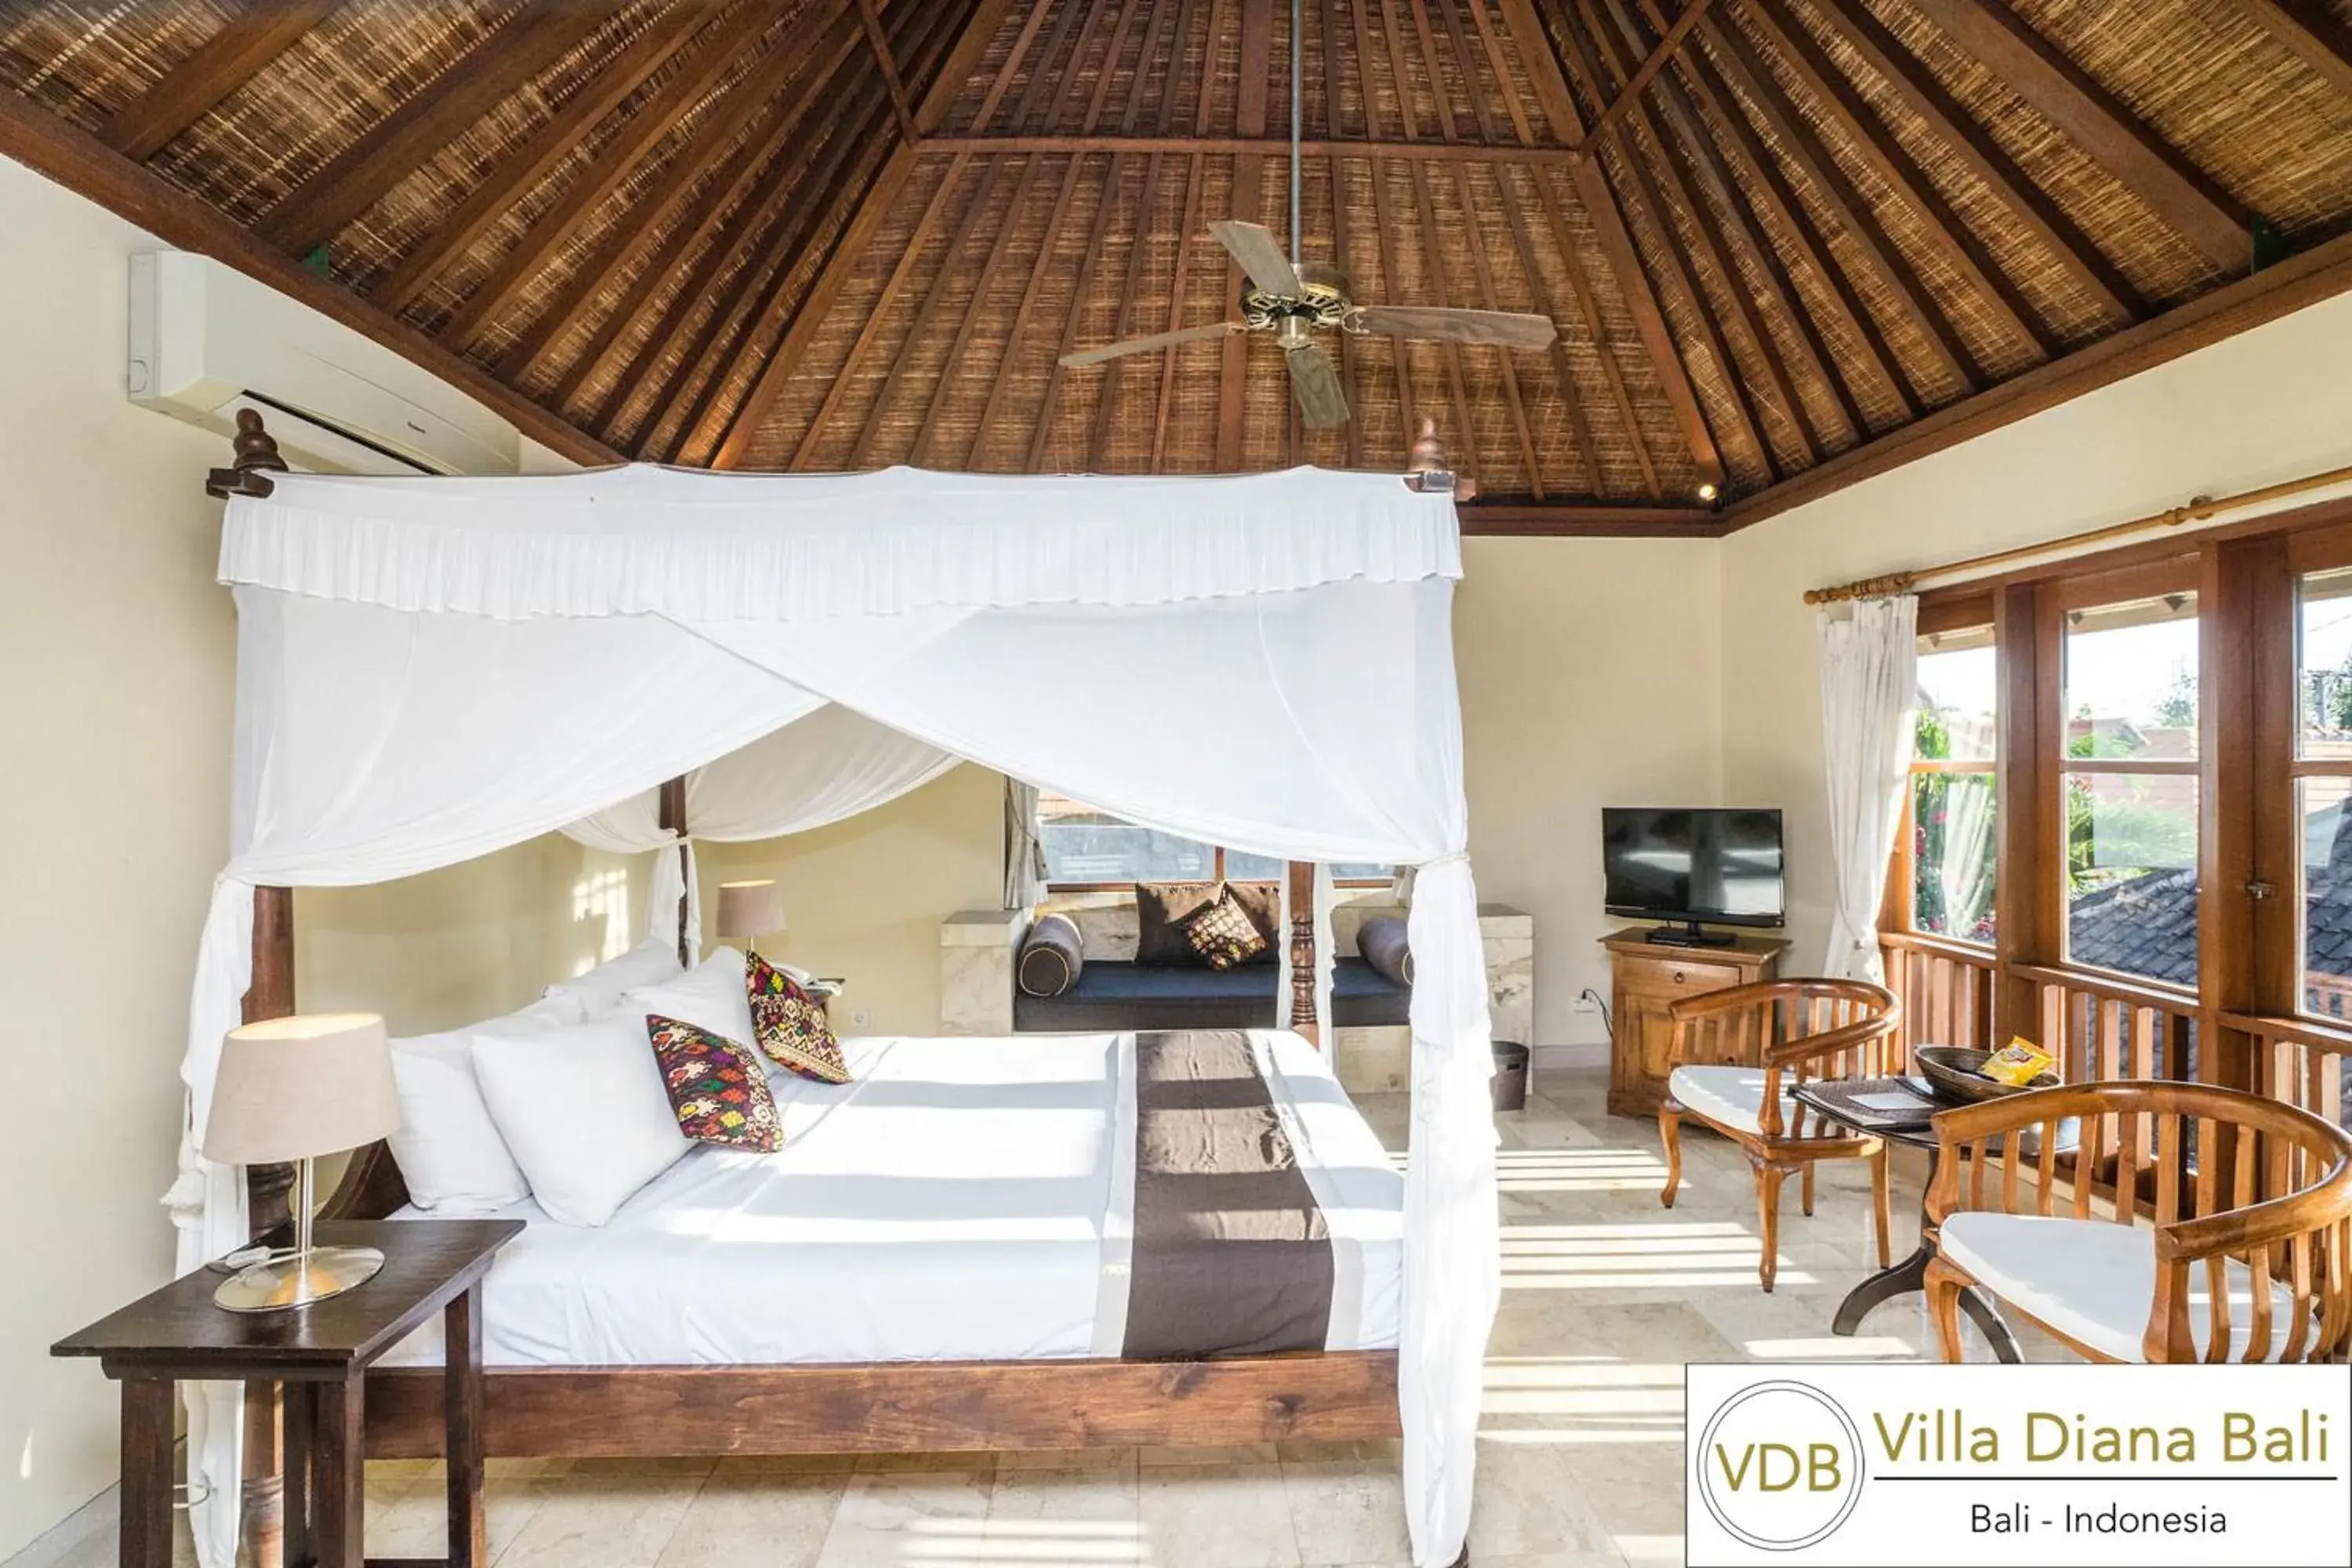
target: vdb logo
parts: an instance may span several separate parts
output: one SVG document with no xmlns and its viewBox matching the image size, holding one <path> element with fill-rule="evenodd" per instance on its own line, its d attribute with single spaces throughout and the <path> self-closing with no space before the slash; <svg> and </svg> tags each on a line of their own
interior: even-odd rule
<svg viewBox="0 0 2352 1568">
<path fill-rule="evenodd" d="M 1722 1405 L 1703 1433 L 1697 1454 L 1697 1489 L 1710 1513 L 1726 1531 L 1756 1549 L 1787 1551 L 1811 1546 L 1831 1535 L 1844 1522 L 1859 1500 L 1864 1479 L 1863 1449 L 1858 1428 L 1836 1401 L 1808 1384 L 1786 1380 L 1754 1384 Z"/>
</svg>

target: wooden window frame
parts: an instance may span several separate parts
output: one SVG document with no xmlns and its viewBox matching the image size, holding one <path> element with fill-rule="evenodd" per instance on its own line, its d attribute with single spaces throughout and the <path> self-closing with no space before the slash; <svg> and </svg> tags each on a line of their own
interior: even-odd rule
<svg viewBox="0 0 2352 1568">
<path fill-rule="evenodd" d="M 1128 893 L 1138 884 L 1135 879 L 1123 880 L 1086 882 L 1048 880 L 1044 885 L 1048 894 Z M 1334 889 L 1366 889 L 1392 886 L 1394 877 L 1333 879 Z M 1223 845 L 1213 845 L 1213 868 L 1209 881 L 1227 880 L 1226 865 L 1227 849 Z M 1280 880 L 1278 877 L 1251 880 Z"/>
<path fill-rule="evenodd" d="M 1995 942 L 1992 950 L 1911 931 L 1910 796 L 1890 869 L 1883 935 L 1891 984 L 1906 1001 L 1912 1039 L 1995 1045 L 2019 1033 L 2058 1047 L 2069 1078 L 2179 1076 L 2194 1048 L 2197 1078 L 2303 1102 L 2323 1057 L 2352 1058 L 2352 1026 L 2304 1014 L 2297 778 L 2352 775 L 2352 761 L 2297 758 L 2297 590 L 2304 574 L 2352 564 L 2352 499 L 2341 499 L 2204 531 L 2034 565 L 1919 595 L 1921 634 L 1992 625 L 1997 655 Z M 2063 775 L 2067 771 L 2192 774 L 2198 778 L 2199 977 L 2193 991 L 2105 972 L 2067 961 Z M 2186 589 L 2198 595 L 2200 687 L 2198 758 L 2155 763 L 2066 757 L 2063 689 L 2065 616 L 2068 610 Z M 2338 1096 L 2348 1062 L 2330 1068 Z"/>
</svg>

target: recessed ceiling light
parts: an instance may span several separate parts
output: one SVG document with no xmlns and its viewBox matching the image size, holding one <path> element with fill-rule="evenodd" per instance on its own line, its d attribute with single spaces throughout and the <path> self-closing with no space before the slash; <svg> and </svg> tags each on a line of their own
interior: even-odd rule
<svg viewBox="0 0 2352 1568">
<path fill-rule="evenodd" d="M 1716 499 L 1718 493 L 1717 486 L 1709 480 L 1699 484 L 1696 489 L 1697 498 L 1704 502 L 1711 502 Z"/>
</svg>

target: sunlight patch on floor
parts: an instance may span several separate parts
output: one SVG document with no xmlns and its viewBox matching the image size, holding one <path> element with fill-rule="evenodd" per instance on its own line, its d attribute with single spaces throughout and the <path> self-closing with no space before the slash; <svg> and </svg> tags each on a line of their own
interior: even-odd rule
<svg viewBox="0 0 2352 1568">
<path fill-rule="evenodd" d="M 1486 1362 L 1482 1411 L 1487 1415 L 1612 1417 L 1638 1429 L 1667 1416 L 1678 1431 L 1685 1402 L 1682 1365 L 1571 1357 L 1551 1358 L 1491 1358 Z"/>
<path fill-rule="evenodd" d="M 1498 1186 L 1503 1193 L 1656 1191 L 1664 1185 L 1667 1167 L 1654 1156 L 1639 1150 L 1603 1147 L 1498 1151 L 1496 1156 Z"/>
<path fill-rule="evenodd" d="M 1757 1339 L 1739 1342 L 1748 1356 L 1763 1361 L 1826 1361 L 1830 1360 L 1924 1359 L 1924 1352 L 1903 1341 L 1883 1336 L 1857 1336 L 1849 1338 L 1825 1334 L 1818 1337 Z"/>
<path fill-rule="evenodd" d="M 1505 1226 L 1501 1234 L 1501 1269 L 1505 1288 L 1578 1289 L 1753 1285 L 1759 1242 L 1739 1226 L 1727 1222 L 1692 1222 L 1682 1224 Z M 1810 1274 L 1785 1268 L 1780 1278 L 1790 1283 L 1811 1283 Z"/>
<path fill-rule="evenodd" d="M 1023 1563 L 1084 1568 L 1090 1564 L 1128 1568 L 1150 1561 L 1151 1553 L 1140 1524 L 1133 1521 L 1012 1519 L 970 1520 L 930 1518 L 908 1521 L 900 1527 L 908 1537 L 896 1551 L 899 1559 L 909 1563 Z"/>
</svg>

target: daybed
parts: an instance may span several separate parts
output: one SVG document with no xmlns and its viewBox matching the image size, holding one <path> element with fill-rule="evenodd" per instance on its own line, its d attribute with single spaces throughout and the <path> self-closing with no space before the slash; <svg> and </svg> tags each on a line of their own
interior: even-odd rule
<svg viewBox="0 0 2352 1568">
<path fill-rule="evenodd" d="M 877 1360 L 746 1363 L 714 1339 L 697 1361 L 506 1364 L 488 1374 L 490 1452 L 688 1453 L 1016 1444 L 1222 1443 L 1274 1434 L 1402 1434 L 1409 1528 L 1420 1568 L 1454 1563 L 1466 1533 L 1483 1349 L 1499 1289 L 1486 996 L 1466 834 L 1449 619 L 1460 547 L 1447 487 L 1307 470 L 1227 479 L 1047 479 L 915 473 L 771 477 L 627 468 L 541 479 L 371 480 L 275 474 L 257 417 L 244 416 L 221 563 L 240 607 L 234 855 L 216 885 L 192 995 L 187 1131 L 203 1126 L 222 1035 L 234 1021 L 292 1010 L 291 889 L 404 878 L 559 829 L 611 849 L 653 853 L 655 911 L 679 910 L 678 950 L 699 952 L 689 836 L 757 840 L 868 810 L 967 758 L 1160 829 L 1286 860 L 1414 865 L 1413 1114 L 1395 1291 L 1372 1288 L 1377 1237 L 1362 1234 L 1357 1330 L 1336 1343 L 1370 1342 L 1393 1300 L 1396 1348 L 1137 1362 L 1089 1354 L 927 1362 L 1015 1348 L 875 1326 Z M 1139 1061 L 1229 1064 L 978 1087 L 997 1095 L 1091 1098 L 1098 1158 L 1104 1086 L 1261 1081 L 1304 1147 L 1314 1084 L 1341 1115 L 1346 1098 L 1307 1056 L 1317 1027 L 1311 984 L 1291 987 L 1287 1016 L 1301 1036 L 1204 1037 L 1164 1058 L 1154 1036 L 1124 1036 Z M 241 1503 L 268 1504 L 268 1475 L 242 1484 L 245 1446 L 268 1464 L 277 1425 L 270 1400 L 198 1384 L 187 1401 L 199 1556 L 227 1568 Z M 172 1202 L 184 1268 L 223 1255 L 284 1214 L 279 1173 L 211 1166 L 185 1136 Z M 781 1186 L 655 1211 L 669 1215 L 872 1199 L 890 1173 L 793 1172 L 839 1141 L 807 1124 L 780 1154 Z M 1041 1046 L 898 1043 L 868 1060 L 868 1094 L 932 1095 L 948 1049 L 985 1076 Z M 410 1451 L 429 1370 L 372 1379 L 368 1426 L 375 1452 Z M 1045 637 L 1068 654 L 1063 724 L 1005 679 Z M 380 1150 L 362 1152 L 338 1201 L 355 1213 L 397 1206 L 397 1173 Z M 1322 1184 L 1396 1178 L 1354 1131 L 1355 1152 L 1265 1179 Z M 526 1332 L 528 1292 L 535 1242 L 492 1299 L 493 1339 Z M 971 1131 L 964 1149 L 1018 1140 L 1017 1110 L 933 1107 Z M 720 1246 L 667 1269 L 696 1304 Z M 1048 1228 L 1097 1223 L 1027 1194 L 1012 1207 Z M 1328 1237 L 1268 1238 L 1340 1262 L 1349 1227 L 1331 1221 Z M 1317 910 L 1296 910 L 1289 948 L 1311 973 Z M 1175 1269 L 1143 1301 L 1202 1290 L 1200 1269 Z M 1077 1350 L 1076 1326 L 1019 1336 L 1033 1350 Z M 606 1224 L 586 1250 L 625 1250 L 634 1227 Z M 730 1162 L 701 1159 L 676 1179 L 695 1190 Z M 629 1311 L 591 1306 L 585 1315 L 615 1333 Z M 1292 1067 L 1244 1074 L 1234 1051 Z M 893 1085 L 890 1052 L 926 1069 Z"/>
</svg>

